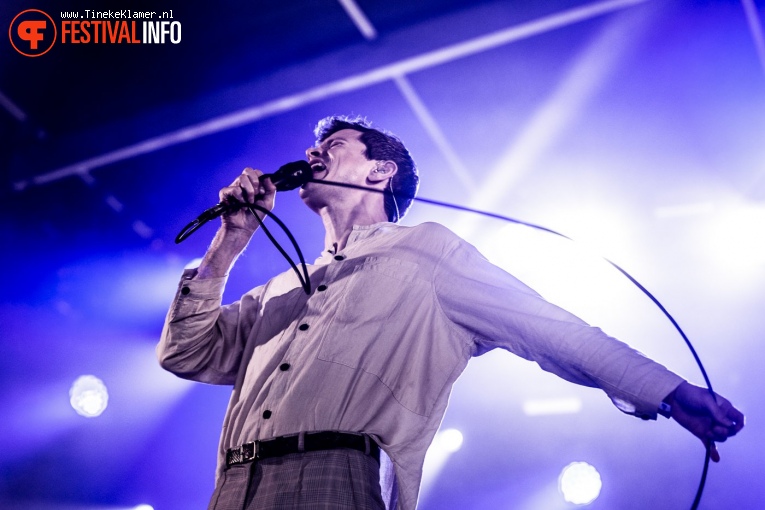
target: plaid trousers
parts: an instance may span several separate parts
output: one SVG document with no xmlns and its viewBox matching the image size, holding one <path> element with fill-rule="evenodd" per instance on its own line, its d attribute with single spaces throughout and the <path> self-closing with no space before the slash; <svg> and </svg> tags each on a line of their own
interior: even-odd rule
<svg viewBox="0 0 765 510">
<path fill-rule="evenodd" d="M 385 510 L 379 480 L 379 465 L 373 458 L 359 451 L 348 449 L 335 449 L 291 454 L 232 466 L 226 469 L 219 478 L 207 510 Z"/>
</svg>

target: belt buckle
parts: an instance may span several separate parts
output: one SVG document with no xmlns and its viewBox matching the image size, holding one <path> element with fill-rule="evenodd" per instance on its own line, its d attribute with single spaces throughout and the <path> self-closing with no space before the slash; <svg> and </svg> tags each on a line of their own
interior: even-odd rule
<svg viewBox="0 0 765 510">
<path fill-rule="evenodd" d="M 251 441 L 253 442 L 246 443 L 241 446 L 241 462 L 247 462 L 255 460 L 258 458 L 258 441 Z"/>
<path fill-rule="evenodd" d="M 258 459 L 259 453 L 258 441 L 253 441 L 227 451 L 226 458 L 227 465 L 231 466 L 232 465 L 241 464 Z"/>
</svg>

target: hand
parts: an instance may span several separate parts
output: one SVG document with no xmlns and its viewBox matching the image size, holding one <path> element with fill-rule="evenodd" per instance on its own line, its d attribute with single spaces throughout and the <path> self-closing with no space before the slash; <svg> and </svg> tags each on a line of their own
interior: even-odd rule
<svg viewBox="0 0 765 510">
<path fill-rule="evenodd" d="M 274 206 L 276 187 L 268 177 L 261 182 L 260 177 L 264 173 L 248 167 L 235 179 L 231 185 L 222 189 L 219 194 L 220 201 L 234 205 L 251 204 L 256 204 L 270 211 Z M 259 223 L 246 207 L 239 207 L 221 216 L 223 228 L 228 230 L 235 229 L 242 229 L 251 235 L 259 226 Z M 258 212 L 258 217 L 262 219 L 265 214 Z"/>
<path fill-rule="evenodd" d="M 671 417 L 701 440 L 706 447 L 710 447 L 710 457 L 712 461 L 719 462 L 720 458 L 714 442 L 723 442 L 737 433 L 744 427 L 744 415 L 738 410 L 726 399 L 716 394 L 716 400 L 707 389 L 695 386 L 683 381 L 665 400 L 671 407 Z"/>
</svg>

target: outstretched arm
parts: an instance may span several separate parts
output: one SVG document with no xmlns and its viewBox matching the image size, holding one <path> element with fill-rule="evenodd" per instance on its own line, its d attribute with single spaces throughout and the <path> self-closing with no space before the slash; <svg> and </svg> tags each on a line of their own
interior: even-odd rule
<svg viewBox="0 0 765 510">
<path fill-rule="evenodd" d="M 701 440 L 705 446 L 711 446 L 710 459 L 719 463 L 720 457 L 714 442 L 723 442 L 737 433 L 744 427 L 744 415 L 727 400 L 719 395 L 714 397 L 707 389 L 682 382 L 664 401 L 671 406 L 671 417 L 681 425 Z"/>
</svg>

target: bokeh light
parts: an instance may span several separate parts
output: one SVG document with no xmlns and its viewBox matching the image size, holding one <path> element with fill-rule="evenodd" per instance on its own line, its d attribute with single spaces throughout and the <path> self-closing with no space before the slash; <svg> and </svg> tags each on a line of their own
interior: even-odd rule
<svg viewBox="0 0 765 510">
<path fill-rule="evenodd" d="M 457 451 L 460 449 L 463 442 L 463 435 L 458 429 L 447 429 L 442 431 L 437 437 L 436 447 L 442 449 L 447 452 L 452 453 Z"/>
<path fill-rule="evenodd" d="M 558 482 L 559 489 L 566 501 L 578 505 L 587 505 L 591 503 L 599 496 L 602 486 L 602 482 L 599 472 L 591 465 L 585 462 L 573 462 L 565 467 L 560 474 Z"/>
<path fill-rule="evenodd" d="M 184 269 L 191 269 L 198 268 L 202 261 L 202 257 L 197 257 L 188 262 L 184 267 Z"/>
<path fill-rule="evenodd" d="M 108 392 L 104 383 L 98 378 L 92 375 L 83 375 L 76 379 L 70 389 L 70 402 L 74 410 L 79 414 L 85 417 L 91 418 L 96 417 L 102 414 L 108 405 Z"/>
</svg>

